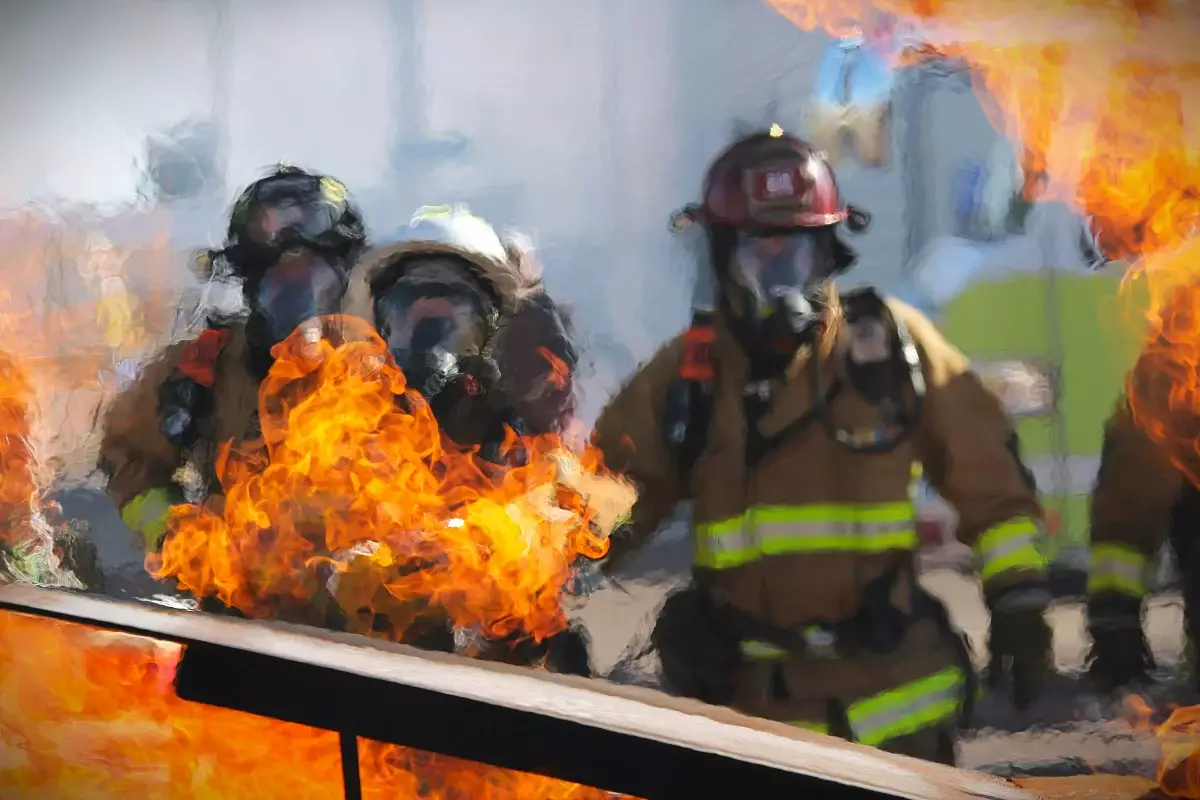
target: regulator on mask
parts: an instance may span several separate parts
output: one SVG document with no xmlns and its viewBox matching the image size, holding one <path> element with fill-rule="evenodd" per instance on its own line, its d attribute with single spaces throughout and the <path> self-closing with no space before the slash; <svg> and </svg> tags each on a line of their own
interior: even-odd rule
<svg viewBox="0 0 1200 800">
<path fill-rule="evenodd" d="M 787 357 L 813 340 L 825 304 L 823 283 L 833 270 L 833 260 L 828 237 L 817 231 L 801 229 L 768 233 L 735 232 L 728 268 L 728 286 L 734 311 L 747 327 L 758 348 L 772 356 Z"/>
<path fill-rule="evenodd" d="M 485 352 L 499 316 L 492 299 L 470 276 L 469 270 L 452 257 L 422 258 L 406 266 L 400 278 L 376 295 L 375 316 L 382 336 L 410 386 L 432 402 L 457 389 L 469 395 L 479 395 L 495 383 L 495 367 Z"/>
</svg>

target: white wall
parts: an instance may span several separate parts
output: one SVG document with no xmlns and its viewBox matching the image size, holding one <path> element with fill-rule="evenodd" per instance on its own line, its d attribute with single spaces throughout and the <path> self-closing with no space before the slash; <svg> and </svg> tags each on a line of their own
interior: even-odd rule
<svg viewBox="0 0 1200 800">
<path fill-rule="evenodd" d="M 228 0 L 227 38 L 215 52 L 208 39 L 215 5 L 181 0 L 45 0 L 5 12 L 0 59 L 4 79 L 5 124 L 0 127 L 0 207 L 51 194 L 94 203 L 131 200 L 137 177 L 131 166 L 145 133 L 207 110 L 213 102 L 213 76 L 228 81 L 229 181 L 239 187 L 279 158 L 330 172 L 349 184 L 380 234 L 404 222 L 416 204 L 468 199 L 499 222 L 536 233 L 553 293 L 572 303 L 600 362 L 584 408 L 589 416 L 629 368 L 686 323 L 691 281 L 688 255 L 666 230 L 670 212 L 697 197 L 706 163 L 729 141 L 736 118 L 803 131 L 803 115 L 826 38 L 798 30 L 765 4 L 740 0 L 424 0 L 418 8 L 420 120 L 396 120 L 405 103 L 399 78 L 411 38 L 389 0 Z M 898 167 L 870 170 L 839 164 L 844 194 L 876 215 L 872 231 L 853 242 L 863 256 L 854 278 L 893 287 L 898 279 L 905 223 L 903 187 Z M 470 143 L 462 158 L 441 165 L 394 159 L 397 130 L 432 136 L 463 134 Z M 177 235 L 188 240 L 213 240 L 221 234 L 226 199 L 172 213 Z M 978 119 L 961 129 L 956 121 L 967 111 L 936 112 L 938 147 L 979 136 Z M 229 61 L 214 74 L 208 61 L 213 51 Z"/>
</svg>

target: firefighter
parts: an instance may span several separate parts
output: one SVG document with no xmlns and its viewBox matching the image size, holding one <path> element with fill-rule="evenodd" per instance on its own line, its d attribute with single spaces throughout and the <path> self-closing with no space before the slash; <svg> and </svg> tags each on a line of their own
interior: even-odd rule
<svg viewBox="0 0 1200 800">
<path fill-rule="evenodd" d="M 601 414 L 594 433 L 607 465 L 633 479 L 641 490 L 628 527 L 614 535 L 604 572 L 617 571 L 682 500 L 692 501 L 693 583 L 667 599 L 652 635 L 668 690 L 749 713 L 930 760 L 954 763 L 956 731 L 974 696 L 974 676 L 964 639 L 952 629 L 943 606 L 921 590 L 914 573 L 917 540 L 909 489 L 913 461 L 959 514 L 958 536 L 977 551 L 991 620 L 990 645 L 1022 709 L 1038 694 L 1049 666 L 1050 633 L 1043 613 L 1050 599 L 1044 558 L 1036 545 L 1042 516 L 1031 477 L 1020 461 L 1010 420 L 996 397 L 970 372 L 966 361 L 918 311 L 866 289 L 840 295 L 831 279 L 850 266 L 856 256 L 839 237 L 839 224 L 860 232 L 870 220 L 866 213 L 842 204 L 832 170 L 818 151 L 774 127 L 731 144 L 715 161 L 705 179 L 702 202 L 675 218 L 677 227 L 697 222 L 707 241 L 715 304 L 711 311 L 698 306 L 690 331 L 671 341 L 638 370 Z"/>
<path fill-rule="evenodd" d="M 1200 555 L 1193 541 L 1200 522 L 1200 492 L 1136 421 L 1128 392 L 1121 394 L 1105 427 L 1100 466 L 1091 499 L 1091 560 L 1087 591 L 1087 619 L 1092 645 L 1088 660 L 1088 673 L 1099 689 L 1106 691 L 1148 679 L 1156 664 L 1143 630 L 1142 607 L 1148 595 L 1152 564 L 1165 542 L 1173 549 L 1181 579 L 1189 662 L 1200 630 L 1200 570 Z M 1168 432 L 1185 419 L 1170 396 L 1159 393 L 1170 388 L 1170 373 L 1162 367 L 1162 349 L 1153 345 L 1139 356 L 1126 383 L 1147 410 L 1168 410 Z M 1194 318 L 1194 297 L 1187 286 L 1165 307 L 1164 326 L 1172 326 L 1176 317 L 1188 326 Z"/>
<path fill-rule="evenodd" d="M 520 452 L 504 449 L 509 429 L 523 436 L 563 432 L 571 416 L 573 395 L 571 378 L 578 360 L 567 317 L 544 290 L 528 250 L 514 240 L 504 241 L 488 222 L 472 213 L 464 204 L 421 207 L 394 240 L 367 252 L 356 266 L 345 304 L 347 313 L 373 321 L 411 387 L 429 403 L 443 433 L 458 447 L 477 448 L 480 456 L 493 464 L 505 465 Z M 587 645 L 581 630 L 571 629 L 538 645 L 518 637 L 502 643 L 481 638 L 465 648 L 472 656 L 518 663 L 548 661 L 550 669 L 587 675 Z"/>
<path fill-rule="evenodd" d="M 357 266 L 346 300 L 347 312 L 374 321 L 410 385 L 427 399 L 444 433 L 460 446 L 482 446 L 484 455 L 496 460 L 506 425 L 525 435 L 561 431 L 572 411 L 571 376 L 578 360 L 565 316 L 547 295 L 539 280 L 521 267 L 529 255 L 500 237 L 491 225 L 462 204 L 421 207 L 393 241 L 367 252 Z"/>
<path fill-rule="evenodd" d="M 107 490 L 126 524 L 139 535 L 148 553 L 161 549 L 168 509 L 174 504 L 199 501 L 219 488 L 213 465 L 218 445 L 258 438 L 257 392 L 272 363 L 271 349 L 301 324 L 318 316 L 339 312 L 353 263 L 366 246 L 366 235 L 360 211 L 339 180 L 282 165 L 244 190 L 232 209 L 224 248 L 206 255 L 205 262 L 214 275 L 239 281 L 248 311 L 243 318 L 216 321 L 191 340 L 171 345 L 145 368 L 141 376 L 115 399 L 105 418 L 99 461 L 107 479 Z"/>
</svg>

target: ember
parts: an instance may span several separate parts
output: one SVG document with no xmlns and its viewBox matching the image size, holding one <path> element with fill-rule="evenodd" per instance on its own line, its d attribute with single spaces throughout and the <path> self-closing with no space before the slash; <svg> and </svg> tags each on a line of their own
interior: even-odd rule
<svg viewBox="0 0 1200 800">
<path fill-rule="evenodd" d="M 0 611 L 0 639 L 20 645 L 0 648 L 0 795 L 24 799 L 95 800 L 134 797 L 175 798 L 325 798 L 342 796 L 342 775 L 337 734 L 178 699 L 171 684 L 183 648 L 143 637 L 105 632 L 92 627 Z M 361 742 L 360 751 L 364 799 L 423 798 L 430 800 L 464 800 L 468 798 L 563 799 L 614 798 L 610 793 L 539 776 L 523 774 L 373 742 Z"/>
<path fill-rule="evenodd" d="M 363 632 L 370 632 L 375 615 L 385 616 L 397 636 L 435 607 L 462 628 L 483 629 L 497 636 L 526 635 L 540 641 L 566 627 L 562 591 L 577 557 L 598 558 L 607 551 L 605 534 L 635 499 L 631 486 L 604 471 L 596 450 L 572 450 L 560 436 L 511 437 L 507 447 L 524 453 L 524 466 L 498 471 L 474 455 L 445 444 L 426 402 L 407 388 L 384 343 L 367 323 L 355 318 L 328 318 L 323 327 L 339 343 L 298 332 L 274 351 L 276 361 L 259 395 L 262 442 L 221 456 L 220 468 L 224 497 L 209 505 L 174 508 L 162 556 L 148 559 L 148 569 L 198 595 L 214 595 L 252 617 L 278 617 L 293 606 L 310 606 L 332 598 Z"/>
</svg>

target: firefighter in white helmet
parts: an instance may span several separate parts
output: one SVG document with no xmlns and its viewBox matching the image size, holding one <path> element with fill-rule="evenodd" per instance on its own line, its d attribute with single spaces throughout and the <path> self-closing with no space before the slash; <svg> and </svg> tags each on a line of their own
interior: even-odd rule
<svg viewBox="0 0 1200 800">
<path fill-rule="evenodd" d="M 355 267 L 346 297 L 345 312 L 373 321 L 411 387 L 427 399 L 444 435 L 461 447 L 479 447 L 479 456 L 498 465 L 508 462 L 503 446 L 508 430 L 524 435 L 554 432 L 563 429 L 572 411 L 571 373 L 577 361 L 567 318 L 543 290 L 526 247 L 501 237 L 489 223 L 460 204 L 421 207 L 392 241 L 367 252 Z M 551 669 L 587 674 L 587 647 L 581 632 L 570 629 L 538 646 L 529 641 L 484 642 L 474 655 L 524 664 L 547 659 Z"/>
</svg>

